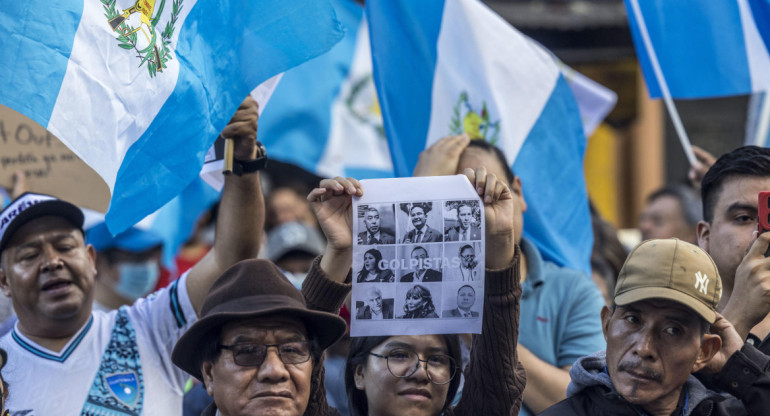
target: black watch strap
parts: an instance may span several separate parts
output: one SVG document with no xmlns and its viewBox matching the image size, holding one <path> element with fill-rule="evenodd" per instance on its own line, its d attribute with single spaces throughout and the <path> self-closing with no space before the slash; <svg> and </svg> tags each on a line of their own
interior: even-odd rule
<svg viewBox="0 0 770 416">
<path fill-rule="evenodd" d="M 233 162 L 233 174 L 240 176 L 246 173 L 252 173 L 265 168 L 268 160 L 265 147 L 261 142 L 257 141 L 257 156 L 254 160 L 245 161 L 234 159 Z"/>
</svg>

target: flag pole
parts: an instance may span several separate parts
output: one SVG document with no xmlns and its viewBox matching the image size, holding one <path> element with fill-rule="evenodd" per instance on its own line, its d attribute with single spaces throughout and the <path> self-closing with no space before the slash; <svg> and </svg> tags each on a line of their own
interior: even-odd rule
<svg viewBox="0 0 770 416">
<path fill-rule="evenodd" d="M 770 93 L 766 92 L 765 91 L 760 112 L 759 120 L 755 134 L 754 142 L 755 146 L 768 147 L 767 139 L 770 128 Z"/>
<path fill-rule="evenodd" d="M 225 175 L 231 174 L 233 170 L 234 152 L 234 140 L 231 138 L 225 138 L 224 141 L 223 169 L 222 172 Z"/>
<path fill-rule="evenodd" d="M 629 0 L 634 12 L 636 23 L 639 28 L 645 48 L 650 59 L 653 71 L 660 87 L 663 98 L 670 115 L 679 139 L 690 165 L 694 166 L 696 162 L 696 158 L 692 149 L 692 145 L 686 132 L 667 85 L 654 49 L 643 17 L 637 0 Z"/>
</svg>

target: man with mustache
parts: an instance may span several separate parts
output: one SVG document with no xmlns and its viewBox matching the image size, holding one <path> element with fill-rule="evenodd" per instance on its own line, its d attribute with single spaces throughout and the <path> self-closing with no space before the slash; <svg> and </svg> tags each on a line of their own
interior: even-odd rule
<svg viewBox="0 0 770 416">
<path fill-rule="evenodd" d="M 697 246 L 675 239 L 645 241 L 632 251 L 620 272 L 611 308 L 605 306 L 601 312 L 603 331 L 607 344 L 607 350 L 579 359 L 570 370 L 572 381 L 567 392 L 567 399 L 547 409 L 542 415 L 731 415 L 730 409 L 740 400 L 749 415 L 767 414 L 770 403 L 770 358 L 743 340 L 730 322 L 715 311 L 723 289 L 715 262 Z M 697 371 L 713 374 L 716 386 L 732 395 L 727 397 L 704 387 L 692 374 Z"/>
</svg>

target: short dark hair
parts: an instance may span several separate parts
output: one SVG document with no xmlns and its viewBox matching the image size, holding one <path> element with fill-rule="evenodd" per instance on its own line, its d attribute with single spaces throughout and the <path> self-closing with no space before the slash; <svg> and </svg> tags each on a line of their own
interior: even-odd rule
<svg viewBox="0 0 770 416">
<path fill-rule="evenodd" d="M 464 285 L 458 288 L 458 294 L 461 289 L 466 288 L 466 287 L 471 289 L 474 293 L 475 295 L 475 289 L 470 285 L 466 285 L 468 284 Z"/>
<path fill-rule="evenodd" d="M 466 249 L 470 249 L 474 251 L 475 254 L 475 249 L 469 244 L 464 244 L 460 249 L 458 253 L 461 257 L 463 251 Z"/>
<path fill-rule="evenodd" d="M 735 176 L 764 177 L 770 178 L 770 149 L 756 146 L 743 146 L 721 156 L 710 168 L 703 178 L 701 186 L 701 197 L 703 204 L 703 219 L 710 224 L 713 220 L 714 208 L 722 189 L 722 183 L 730 177 Z"/>
<path fill-rule="evenodd" d="M 647 197 L 647 203 L 649 204 L 662 197 L 667 196 L 673 197 L 679 204 L 682 215 L 687 224 L 695 226 L 702 219 L 703 209 L 699 196 L 692 188 L 684 185 L 669 185 L 655 191 Z"/>
<path fill-rule="evenodd" d="M 353 337 L 351 343 L 345 369 L 345 386 L 348 398 L 350 411 L 353 416 L 367 416 L 369 412 L 367 399 L 364 391 L 357 389 L 354 378 L 356 366 L 365 366 L 369 356 L 370 351 L 390 338 L 389 336 L 371 336 L 369 337 Z M 443 338 L 446 344 L 448 351 L 448 355 L 452 357 L 458 367 L 462 366 L 462 359 L 460 345 L 458 336 L 454 334 L 444 334 L 439 336 Z M 449 387 L 442 411 L 446 410 L 453 401 L 458 389 L 461 377 L 459 371 L 449 383 Z"/>
<path fill-rule="evenodd" d="M 427 255 L 428 253 L 427 249 L 426 249 L 422 246 L 416 246 L 411 250 L 410 255 L 412 255 L 416 250 L 420 249 L 423 250 L 426 254 Z"/>
<path fill-rule="evenodd" d="M 510 165 L 508 162 L 504 153 L 496 146 L 484 140 L 471 140 L 468 147 L 476 147 L 484 150 L 493 154 L 498 160 L 502 168 L 505 173 L 508 184 L 514 183 L 515 175 Z"/>
</svg>

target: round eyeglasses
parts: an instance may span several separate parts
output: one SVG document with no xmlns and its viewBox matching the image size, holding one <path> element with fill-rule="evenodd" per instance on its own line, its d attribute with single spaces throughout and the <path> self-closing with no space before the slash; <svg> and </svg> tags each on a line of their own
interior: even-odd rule
<svg viewBox="0 0 770 416">
<path fill-rule="evenodd" d="M 455 361 L 451 356 L 443 354 L 433 355 L 428 356 L 425 360 L 419 358 L 418 354 L 413 351 L 405 350 L 395 350 L 386 355 L 382 355 L 371 352 L 367 354 L 380 358 L 386 359 L 388 368 L 392 375 L 399 378 L 404 378 L 412 376 L 421 367 L 420 363 L 424 362 L 429 379 L 435 384 L 442 385 L 449 383 L 456 374 L 457 368 Z"/>
<path fill-rule="evenodd" d="M 298 364 L 306 362 L 310 359 L 310 341 L 299 341 L 280 344 L 269 344 L 265 345 L 244 343 L 231 345 L 219 345 L 220 349 L 231 350 L 235 364 L 246 367 L 256 367 L 261 365 L 264 361 L 269 347 L 276 347 L 280 360 L 285 364 Z"/>
</svg>

